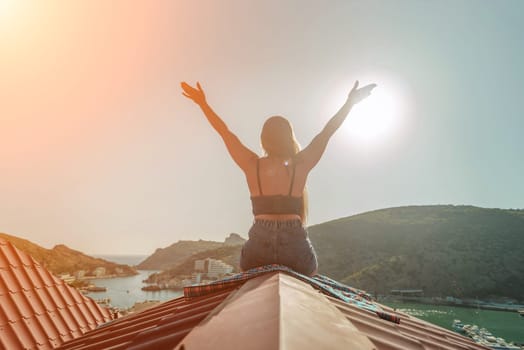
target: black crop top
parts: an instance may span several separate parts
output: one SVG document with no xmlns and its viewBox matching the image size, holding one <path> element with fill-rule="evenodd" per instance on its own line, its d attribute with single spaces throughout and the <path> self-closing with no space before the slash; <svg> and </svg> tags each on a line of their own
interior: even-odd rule
<svg viewBox="0 0 524 350">
<path fill-rule="evenodd" d="M 293 163 L 291 181 L 288 195 L 263 195 L 259 173 L 259 160 L 257 160 L 257 178 L 260 196 L 251 196 L 252 207 L 254 215 L 267 214 L 293 214 L 302 215 L 303 207 L 303 196 L 295 197 L 291 196 L 293 188 L 295 173 L 295 163 Z"/>
</svg>

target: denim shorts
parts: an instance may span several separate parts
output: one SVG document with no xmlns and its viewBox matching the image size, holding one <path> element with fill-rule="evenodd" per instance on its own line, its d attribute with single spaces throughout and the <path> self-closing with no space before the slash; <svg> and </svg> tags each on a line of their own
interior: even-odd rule
<svg viewBox="0 0 524 350">
<path fill-rule="evenodd" d="M 300 220 L 277 221 L 267 220 L 255 220 L 255 221 L 249 232 L 249 238 L 245 243 L 242 249 L 240 261 L 240 266 L 243 271 L 256 267 L 271 264 L 277 264 L 284 265 L 300 273 L 308 276 L 315 272 L 318 266 L 316 253 Z"/>
</svg>

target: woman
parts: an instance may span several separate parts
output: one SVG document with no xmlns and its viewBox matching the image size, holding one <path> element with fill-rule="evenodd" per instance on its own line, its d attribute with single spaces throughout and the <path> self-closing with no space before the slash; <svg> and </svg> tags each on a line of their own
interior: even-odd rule
<svg viewBox="0 0 524 350">
<path fill-rule="evenodd" d="M 241 143 L 237 136 L 230 131 L 222 120 L 207 103 L 205 95 L 199 83 L 194 88 L 182 81 L 183 94 L 198 104 L 210 123 L 222 138 L 230 155 L 246 176 L 253 208 L 254 222 L 249 232 L 249 237 L 242 249 L 240 264 L 242 270 L 269 264 L 279 264 L 287 266 L 300 273 L 310 276 L 315 275 L 318 268 L 316 254 L 311 244 L 304 226 L 306 217 L 307 203 L 305 189 L 307 176 L 320 159 L 330 138 L 343 122 L 353 106 L 368 96 L 376 85 L 372 84 L 359 88 L 356 81 L 344 105 L 329 121 L 322 131 L 317 135 L 305 149 L 300 150 L 291 125 L 285 118 L 278 116 L 270 117 L 264 124 L 261 135 L 261 142 L 266 156 L 260 157 Z"/>
</svg>

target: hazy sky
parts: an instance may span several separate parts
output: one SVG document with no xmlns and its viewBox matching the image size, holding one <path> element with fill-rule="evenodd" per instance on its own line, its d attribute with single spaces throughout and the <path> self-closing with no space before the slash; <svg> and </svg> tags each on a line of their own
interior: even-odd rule
<svg viewBox="0 0 524 350">
<path fill-rule="evenodd" d="M 371 210 L 402 205 L 459 204 L 505 208 L 524 208 L 524 67 L 524 1 L 400 1 L 209 0 L 205 1 L 44 1 L 0 0 L 0 231 L 34 241 L 48 248 L 60 243 L 88 253 L 149 254 L 180 239 L 202 239 L 223 240 L 231 231 L 245 236 L 252 221 L 249 195 L 243 174 L 229 158 L 220 138 L 211 128 L 197 106 L 182 96 L 179 81 L 201 82 L 211 105 L 245 144 L 260 153 L 259 134 L 264 120 L 271 115 L 284 115 L 292 121 L 299 141 L 304 147 L 338 109 L 355 80 L 378 83 L 375 94 L 356 108 L 331 141 L 322 160 L 310 175 L 308 184 L 310 201 L 309 225 Z"/>
</svg>

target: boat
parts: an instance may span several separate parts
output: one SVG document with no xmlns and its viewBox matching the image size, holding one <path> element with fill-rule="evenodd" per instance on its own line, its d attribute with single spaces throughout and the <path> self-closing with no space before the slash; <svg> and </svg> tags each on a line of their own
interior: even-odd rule
<svg viewBox="0 0 524 350">
<path fill-rule="evenodd" d="M 517 311 L 521 317 L 524 317 L 524 309 L 521 309 L 517 310 Z"/>
<path fill-rule="evenodd" d="M 108 288 L 99 286 L 91 285 L 84 289 L 89 292 L 104 292 L 108 290 L 106 289 Z"/>
<path fill-rule="evenodd" d="M 99 298 L 101 299 L 96 299 L 95 302 L 100 305 L 108 307 L 111 305 L 111 299 L 109 298 Z"/>
<path fill-rule="evenodd" d="M 161 290 L 160 286 L 156 285 L 147 285 L 149 286 L 145 286 L 141 288 L 141 290 L 146 291 L 159 291 Z"/>
<path fill-rule="evenodd" d="M 455 319 L 452 324 L 452 329 L 458 333 L 464 334 L 466 333 L 464 327 L 467 326 L 463 324 L 460 320 L 456 319 Z"/>
</svg>

